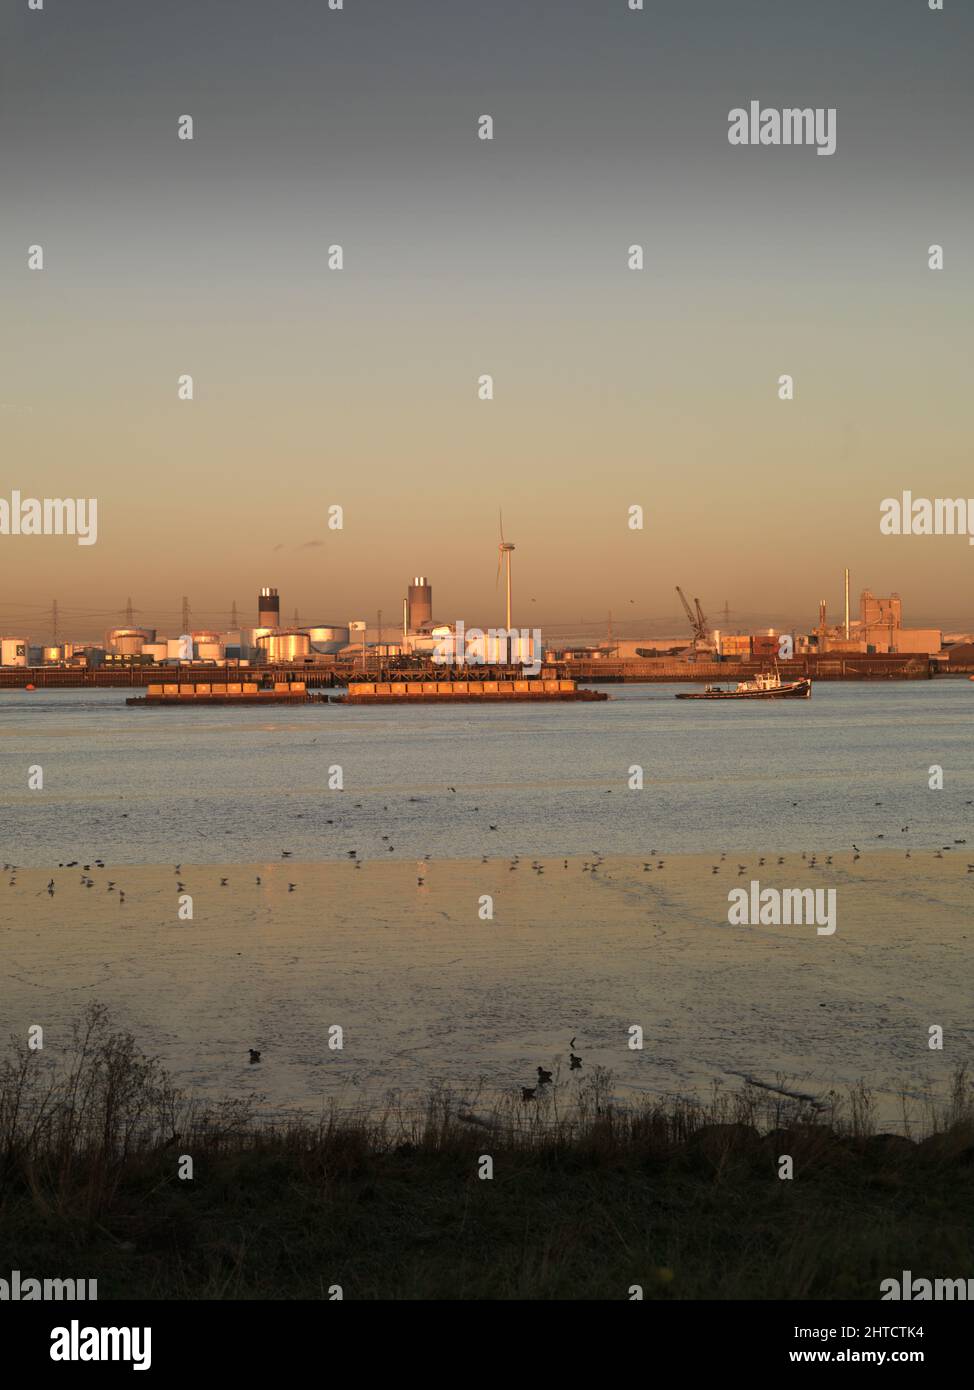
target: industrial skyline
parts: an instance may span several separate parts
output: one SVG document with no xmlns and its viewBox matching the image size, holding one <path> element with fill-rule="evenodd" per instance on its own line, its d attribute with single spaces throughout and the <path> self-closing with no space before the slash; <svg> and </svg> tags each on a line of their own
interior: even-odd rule
<svg viewBox="0 0 974 1390">
<path fill-rule="evenodd" d="M 11 621 L 10 605 L 0 601 L 0 633 L 18 632 L 35 644 L 100 643 L 107 629 L 146 628 L 178 634 L 216 634 L 226 631 L 284 632 L 312 628 L 348 628 L 349 622 L 362 623 L 370 641 L 395 643 L 406 633 L 426 633 L 466 618 L 450 610 L 449 596 L 435 608 L 431 580 L 419 574 L 403 587 L 400 599 L 370 615 L 361 606 L 342 612 L 322 604 L 304 606 L 295 603 L 290 617 L 282 611 L 280 590 L 273 586 L 261 586 L 254 600 L 240 604 L 234 597 L 225 608 L 199 609 L 184 594 L 179 605 L 135 603 L 130 595 L 121 607 L 84 611 L 56 600 L 19 609 Z M 714 631 L 726 635 L 759 631 L 822 633 L 830 629 L 850 639 L 850 570 L 844 568 L 839 599 L 819 599 L 815 623 L 812 603 L 799 621 L 780 621 L 770 608 L 753 615 L 731 607 L 726 597 L 722 605 L 703 603 L 695 595 L 693 610 L 679 585 L 673 586 L 684 613 L 648 615 L 631 600 L 604 613 L 559 624 L 545 622 L 531 598 L 513 610 L 510 585 L 472 615 L 486 626 L 529 626 L 543 630 L 545 642 L 610 645 L 615 641 L 674 638 L 705 646 Z M 860 602 L 871 605 L 868 625 L 877 628 L 895 611 L 897 627 L 902 623 L 902 604 L 897 590 L 888 599 L 876 599 L 867 585 L 860 590 Z M 498 587 L 503 568 L 514 546 L 502 541 L 499 546 Z M 969 632 L 934 623 L 918 625 L 951 636 Z M 915 608 L 910 604 L 910 617 L 916 623 Z"/>
</svg>

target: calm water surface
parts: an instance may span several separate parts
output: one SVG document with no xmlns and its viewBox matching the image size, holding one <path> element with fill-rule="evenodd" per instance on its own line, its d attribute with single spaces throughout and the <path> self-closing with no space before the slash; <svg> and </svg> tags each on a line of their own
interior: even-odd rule
<svg viewBox="0 0 974 1390">
<path fill-rule="evenodd" d="M 810 702 L 715 704 L 674 701 L 675 685 L 610 686 L 606 704 L 549 704 L 527 709 L 471 706 L 359 709 L 325 706 L 196 710 L 129 709 L 119 691 L 0 692 L 0 849 L 7 860 L 33 866 L 101 855 L 109 862 L 248 862 L 292 851 L 295 859 L 342 858 L 353 848 L 362 856 L 433 857 L 696 851 L 919 846 L 945 844 L 974 827 L 974 685 L 963 680 L 887 684 L 817 684 Z M 27 791 L 28 767 L 43 766 L 44 791 Z M 935 763 L 944 769 L 944 791 L 930 791 L 927 770 Z M 636 763 L 644 769 L 644 790 L 628 790 L 629 770 Z M 341 766 L 345 790 L 329 790 L 331 766 Z"/>
</svg>

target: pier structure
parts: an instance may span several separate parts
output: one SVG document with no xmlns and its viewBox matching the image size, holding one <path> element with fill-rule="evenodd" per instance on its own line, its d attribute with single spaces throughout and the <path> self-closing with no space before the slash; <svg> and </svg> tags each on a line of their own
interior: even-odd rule
<svg viewBox="0 0 974 1390">
<path fill-rule="evenodd" d="M 384 663 L 365 671 L 359 661 L 329 661 L 251 666 L 184 663 L 177 666 L 140 665 L 0 667 L 0 690 L 32 688 L 143 688 L 156 683 L 207 683 L 218 686 L 247 681 L 304 681 L 308 689 L 334 689 L 364 682 L 428 682 L 448 678 L 451 668 L 413 657 Z M 539 675 L 544 679 L 571 679 L 588 685 L 625 682 L 648 683 L 690 683 L 753 679 L 768 668 L 768 660 L 759 658 L 745 661 L 689 661 L 666 657 L 624 660 L 583 658 L 543 664 Z M 807 677 L 817 681 L 910 680 L 927 679 L 944 671 L 941 664 L 923 655 L 834 653 L 777 660 L 782 679 L 791 680 Z M 477 666 L 477 678 L 500 681 L 523 677 L 520 668 L 508 666 Z M 951 666 L 951 675 L 970 673 L 974 666 Z"/>
</svg>

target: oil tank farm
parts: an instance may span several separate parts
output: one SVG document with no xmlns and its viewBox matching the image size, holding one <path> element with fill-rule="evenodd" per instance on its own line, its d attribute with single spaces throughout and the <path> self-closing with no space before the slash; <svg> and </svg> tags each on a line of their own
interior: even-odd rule
<svg viewBox="0 0 974 1390">
<path fill-rule="evenodd" d="M 307 632 L 294 630 L 286 630 L 267 634 L 257 639 L 258 650 L 270 664 L 287 664 L 303 660 L 311 655 L 311 641 Z"/>
</svg>

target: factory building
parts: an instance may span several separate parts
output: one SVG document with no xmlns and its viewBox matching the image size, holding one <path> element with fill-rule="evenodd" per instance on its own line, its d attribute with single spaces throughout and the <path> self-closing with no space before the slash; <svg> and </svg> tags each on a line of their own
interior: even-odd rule
<svg viewBox="0 0 974 1390">
<path fill-rule="evenodd" d="M 850 621 L 847 636 L 844 625 L 829 627 L 826 622 L 824 599 L 820 605 L 819 625 L 816 631 L 819 650 L 830 654 L 841 653 L 938 655 L 943 645 L 943 632 L 938 629 L 907 628 L 902 626 L 902 601 L 898 594 L 878 598 L 868 588 L 861 591 L 859 619 Z"/>
<path fill-rule="evenodd" d="M 882 653 L 933 654 L 939 653 L 943 638 L 941 630 L 931 629 L 911 629 L 902 627 L 902 604 L 898 593 L 881 599 L 866 588 L 860 595 L 860 617 L 858 635 L 865 645 L 865 650 Z"/>
</svg>

